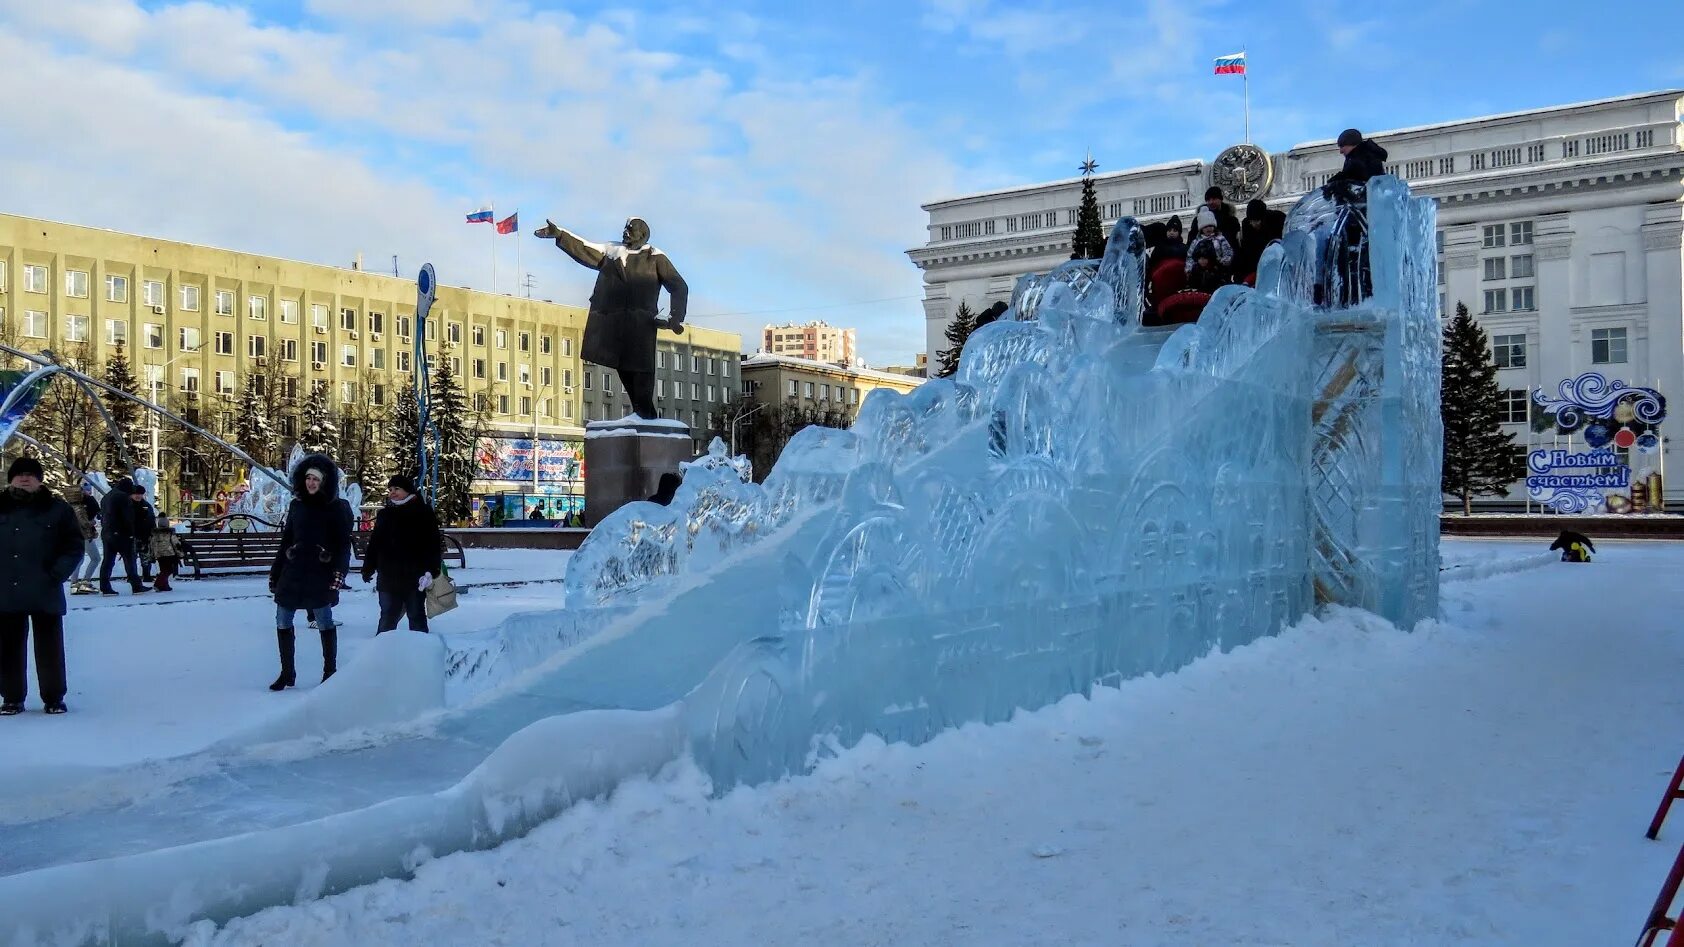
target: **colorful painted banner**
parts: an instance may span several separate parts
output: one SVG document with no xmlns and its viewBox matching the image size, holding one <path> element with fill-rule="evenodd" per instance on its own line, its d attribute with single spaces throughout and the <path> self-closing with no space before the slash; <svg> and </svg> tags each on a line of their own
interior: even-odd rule
<svg viewBox="0 0 1684 947">
<path fill-rule="evenodd" d="M 481 438 L 477 454 L 480 479 L 531 483 L 533 479 L 533 439 L 503 435 Z M 582 480 L 581 456 L 583 451 L 579 441 L 554 438 L 539 438 L 537 450 L 539 483 Z"/>
</svg>

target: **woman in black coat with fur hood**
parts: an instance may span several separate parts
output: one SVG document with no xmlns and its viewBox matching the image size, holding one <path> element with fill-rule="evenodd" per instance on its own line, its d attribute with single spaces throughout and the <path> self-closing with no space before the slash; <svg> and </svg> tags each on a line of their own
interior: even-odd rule
<svg viewBox="0 0 1684 947">
<path fill-rule="evenodd" d="M 303 459 L 292 472 L 294 498 L 289 507 L 282 533 L 281 548 L 270 570 L 270 590 L 276 601 L 277 641 L 281 665 L 280 675 L 269 689 L 278 691 L 296 684 L 294 619 L 298 609 L 313 611 L 321 638 L 324 682 L 336 672 L 337 626 L 332 613 L 350 563 L 354 517 L 348 503 L 338 496 L 339 477 L 336 465 L 325 455 L 315 454 Z"/>
</svg>

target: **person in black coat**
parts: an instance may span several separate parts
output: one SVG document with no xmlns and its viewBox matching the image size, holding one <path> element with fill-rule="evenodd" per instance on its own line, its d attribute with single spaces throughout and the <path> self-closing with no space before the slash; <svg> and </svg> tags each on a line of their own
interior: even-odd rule
<svg viewBox="0 0 1684 947">
<path fill-rule="evenodd" d="M 1371 139 L 1366 139 L 1358 129 L 1350 128 L 1342 131 L 1337 140 L 1338 151 L 1345 157 L 1342 169 L 1330 179 L 1327 186 L 1330 192 L 1338 192 L 1340 185 L 1357 184 L 1366 184 L 1370 178 L 1384 174 L 1388 152 Z"/>
<path fill-rule="evenodd" d="M 135 594 L 147 591 L 141 582 L 136 560 L 135 531 L 135 515 L 132 492 L 134 484 L 128 477 L 121 477 L 113 484 L 100 504 L 100 527 L 104 542 L 100 576 L 100 592 L 106 595 L 118 594 L 111 584 L 112 572 L 116 561 L 120 556 L 124 564 L 125 576 Z"/>
<path fill-rule="evenodd" d="M 29 632 L 33 630 L 38 685 L 47 714 L 63 714 L 67 689 L 63 637 L 63 618 L 67 611 L 64 584 L 70 578 L 83 554 L 82 534 L 71 506 L 42 487 L 43 469 L 37 460 L 22 456 L 8 468 L 8 487 L 0 493 L 0 626 L 0 716 L 21 714 L 27 693 L 27 656 Z"/>
<path fill-rule="evenodd" d="M 1226 202 L 1221 188 L 1212 186 L 1204 194 L 1204 207 L 1210 210 L 1215 219 L 1218 230 L 1228 241 L 1231 246 L 1237 247 L 1240 236 L 1240 221 L 1232 206 Z M 1196 238 L 1198 227 L 1195 223 L 1194 229 Z"/>
<path fill-rule="evenodd" d="M 338 496 L 339 475 L 336 465 L 324 455 L 315 454 L 303 459 L 291 473 L 294 495 L 283 526 L 280 550 L 271 568 L 269 586 L 276 603 L 276 623 L 281 672 L 269 689 L 278 691 L 296 684 L 294 618 L 299 609 L 313 612 L 321 638 L 324 682 L 336 672 L 337 628 L 332 613 L 349 566 L 354 518 L 348 503 Z"/>
<path fill-rule="evenodd" d="M 380 609 L 376 635 L 395 629 L 400 615 L 407 615 L 410 631 L 429 632 L 424 595 L 443 568 L 441 531 L 435 511 L 417 494 L 415 481 L 406 475 L 395 475 L 388 481 L 388 501 L 378 512 L 363 560 L 361 573 L 365 582 L 372 581 L 378 573 L 376 585 Z"/>
<path fill-rule="evenodd" d="M 150 553 L 149 543 L 157 524 L 156 511 L 147 500 L 145 487 L 137 483 L 133 487 L 131 496 L 134 513 L 134 539 L 137 550 L 137 556 L 142 572 L 142 583 L 151 586 L 153 558 Z"/>
</svg>

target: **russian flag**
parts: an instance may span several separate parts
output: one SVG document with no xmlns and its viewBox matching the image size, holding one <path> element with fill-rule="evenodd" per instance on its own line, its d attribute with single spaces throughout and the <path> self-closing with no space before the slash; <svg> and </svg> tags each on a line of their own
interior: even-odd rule
<svg viewBox="0 0 1684 947">
<path fill-rule="evenodd" d="M 1216 75 L 1231 74 L 1246 75 L 1246 57 L 1245 52 L 1215 58 L 1215 71 Z"/>
<path fill-rule="evenodd" d="M 493 212 L 488 209 L 471 213 L 466 216 L 466 223 L 493 223 Z"/>
<path fill-rule="evenodd" d="M 518 211 L 505 219 L 496 223 L 496 232 L 499 234 L 507 234 L 515 232 L 518 228 Z"/>
</svg>

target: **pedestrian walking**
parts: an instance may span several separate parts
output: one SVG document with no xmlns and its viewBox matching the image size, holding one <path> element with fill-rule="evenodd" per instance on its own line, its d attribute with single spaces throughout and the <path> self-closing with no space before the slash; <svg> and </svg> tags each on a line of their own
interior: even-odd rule
<svg viewBox="0 0 1684 947">
<path fill-rule="evenodd" d="M 84 556 L 72 579 L 71 594 L 96 594 L 98 590 L 93 583 L 99 573 L 102 557 L 102 551 L 98 533 L 100 515 L 99 502 L 93 498 L 93 486 L 84 480 L 80 486 L 66 489 L 64 498 L 71 507 L 83 539 Z"/>
<path fill-rule="evenodd" d="M 365 582 L 372 581 L 378 574 L 377 589 L 380 611 L 376 634 L 395 630 L 400 615 L 406 615 L 410 631 L 429 632 L 425 603 L 426 592 L 442 571 L 442 537 L 436 513 L 417 493 L 415 481 L 406 475 L 395 475 L 389 479 L 387 503 L 378 511 L 360 572 Z"/>
<path fill-rule="evenodd" d="M 153 583 L 153 568 L 154 558 L 151 551 L 151 538 L 157 522 L 157 515 L 155 510 L 147 500 L 145 487 L 137 483 L 132 488 L 135 522 L 135 540 L 142 571 L 142 584 L 150 587 Z"/>
<path fill-rule="evenodd" d="M 280 673 L 269 689 L 276 692 L 296 684 L 294 619 L 299 609 L 313 611 L 321 640 L 324 682 L 336 672 L 337 650 L 337 625 L 332 614 L 349 565 L 354 517 L 349 504 L 338 496 L 339 478 L 337 466 L 325 455 L 315 454 L 303 459 L 292 472 L 293 499 L 290 504 L 282 531 L 281 548 L 271 568 L 269 587 L 276 603 L 277 645 L 281 664 Z"/>
<path fill-rule="evenodd" d="M 136 561 L 135 532 L 135 516 L 132 492 L 134 484 L 128 477 L 121 477 L 109 490 L 100 505 L 100 529 L 104 542 L 100 575 L 100 592 L 106 595 L 118 595 L 111 585 L 112 570 L 118 558 L 122 559 L 126 580 L 135 594 L 147 590 L 141 583 Z"/>
<path fill-rule="evenodd" d="M 21 714 L 28 691 L 27 664 L 29 637 L 33 631 L 37 684 L 46 714 L 65 714 L 66 677 L 62 621 L 67 611 L 64 589 L 85 549 L 72 506 L 42 487 L 43 469 L 35 459 L 21 456 L 8 469 L 6 489 L 0 493 L 0 597 L 0 717 Z"/>
<path fill-rule="evenodd" d="M 155 591 L 166 592 L 174 590 L 169 580 L 179 573 L 179 565 L 184 552 L 182 543 L 166 515 L 159 514 L 156 519 L 155 526 L 150 535 L 148 544 L 151 557 L 156 561 L 158 568 L 156 579 L 153 587 Z"/>
</svg>

